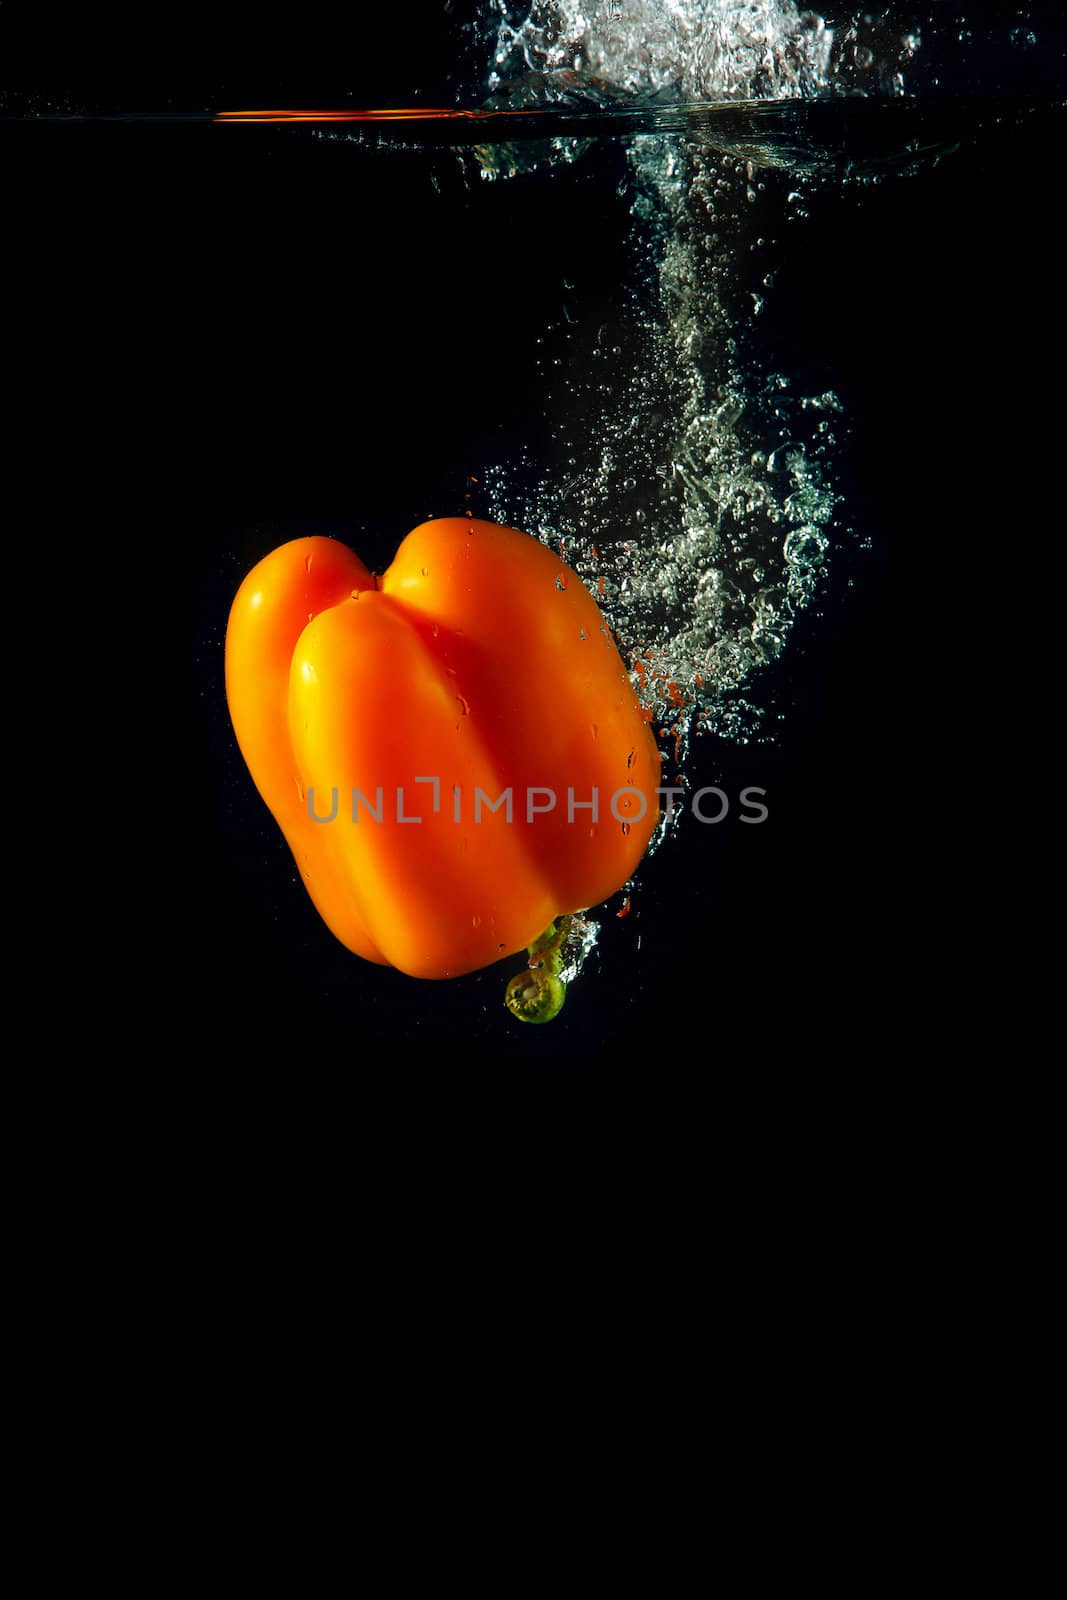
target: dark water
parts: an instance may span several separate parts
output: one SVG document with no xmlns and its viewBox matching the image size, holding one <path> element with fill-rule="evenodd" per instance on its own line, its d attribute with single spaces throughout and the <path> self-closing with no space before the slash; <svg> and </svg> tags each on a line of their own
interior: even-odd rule
<svg viewBox="0 0 1067 1600">
<path fill-rule="evenodd" d="M 29 878 L 28 904 L 9 910 L 8 1143 L 16 1148 L 13 1301 L 68 1441 L 190 1441 L 232 1433 L 219 1495 L 233 1506 L 237 1439 L 275 1439 L 296 1386 L 333 1420 L 358 1338 L 390 1408 L 441 1402 L 490 1342 L 513 1357 L 515 1323 L 540 1333 L 538 1368 L 576 1367 L 574 1330 L 624 1290 L 625 1351 L 656 1322 L 671 1342 L 707 1328 L 705 1266 L 713 1252 L 728 1352 L 743 1343 L 741 1392 L 750 1440 L 752 1396 L 815 1397 L 821 1439 L 841 1394 L 848 1438 L 884 1439 L 878 1395 L 926 1436 L 948 1416 L 965 1441 L 976 1429 L 969 1352 L 1012 1379 L 1031 1371 L 1048 1256 L 1031 1266 L 1059 1159 L 1042 1159 L 1047 1039 L 1033 1023 L 1047 989 L 1050 849 L 1032 843 L 1056 797 L 1058 604 L 1063 505 L 1062 57 L 1062 6 L 983 6 L 995 25 L 930 3 L 907 11 L 922 27 L 926 78 L 907 105 L 731 108 L 748 153 L 732 155 L 719 110 L 701 115 L 734 164 L 727 256 L 750 264 L 721 286 L 749 394 L 774 373 L 794 396 L 838 396 L 824 481 L 836 498 L 819 588 L 747 694 L 761 715 L 750 743 L 711 732 L 690 741 L 690 783 L 767 787 L 768 823 L 684 828 L 646 864 L 629 918 L 613 915 L 557 1023 L 523 1032 L 504 1014 L 502 973 L 425 986 L 350 958 L 321 926 L 232 743 L 222 692 L 222 639 L 233 590 L 253 562 L 282 539 L 329 531 L 381 568 L 420 518 L 466 508 L 470 475 L 504 464 L 497 492 L 542 507 L 599 416 L 593 401 L 636 407 L 656 257 L 634 225 L 630 134 L 598 132 L 578 159 L 488 183 L 429 129 L 349 142 L 338 130 L 127 122 L 0 125 L 4 283 L 2 476 L 8 659 L 9 873 Z M 17 4 L 0 7 L 0 110 L 168 114 L 244 106 L 463 104 L 486 64 L 484 33 L 456 37 L 461 0 L 403 31 L 354 4 L 333 24 L 311 5 L 115 13 L 34 6 L 36 50 L 19 49 Z M 757 205 L 737 196 L 754 143 L 775 158 Z M 589 327 L 611 327 L 618 360 L 584 363 Z M 1008 1315 L 1026 1330 L 1027 1361 L 1004 1362 Z M 780 208 L 765 257 L 748 251 L 753 223 Z M 749 292 L 773 272 L 758 318 Z"/>
<path fill-rule="evenodd" d="M 116 575 L 102 590 L 107 623 L 84 670 L 121 683 L 119 705 L 85 712 L 115 782 L 139 795 L 124 835 L 137 898 L 122 978 L 191 1055 L 210 1048 L 323 1076 L 356 1073 L 367 1094 L 405 1061 L 445 1074 L 484 1065 L 519 1074 L 533 1099 L 545 1092 L 544 1072 L 600 1070 L 629 1084 L 788 1084 L 829 1055 L 880 1075 L 876 1046 L 914 1015 L 938 977 L 930 936 L 959 909 L 944 866 L 967 806 L 956 711 L 983 683 L 991 619 L 973 603 L 975 572 L 1014 569 L 1013 542 L 1062 520 L 1039 436 L 1039 378 L 1062 326 L 1055 214 L 1063 160 L 1063 113 L 1055 103 L 954 99 L 933 104 L 773 106 L 646 114 L 645 137 L 684 137 L 803 185 L 803 214 L 774 242 L 774 282 L 746 355 L 808 395 L 833 390 L 846 418 L 831 466 L 838 508 L 826 576 L 781 653 L 754 682 L 767 739 L 695 738 L 686 765 L 691 785 L 763 786 L 771 816 L 763 827 L 687 825 L 646 864 L 629 918 L 606 915 L 599 943 L 557 1023 L 523 1032 L 500 1005 L 507 969 L 431 986 L 359 963 L 329 937 L 300 888 L 288 852 L 254 792 L 230 736 L 222 688 L 222 644 L 229 601 L 245 570 L 276 543 L 309 532 L 336 534 L 380 571 L 407 530 L 429 515 L 493 511 L 468 481 L 504 460 L 516 498 L 562 467 L 537 342 L 560 323 L 564 299 L 626 338 L 642 267 L 628 205 L 616 203 L 633 126 L 599 127 L 573 163 L 526 166 L 545 130 L 526 128 L 478 144 L 526 150 L 510 182 L 483 182 L 473 149 L 459 158 L 437 126 L 344 137 L 338 129 L 107 124 L 6 129 L 18 158 L 11 202 L 25 275 L 13 295 L 32 347 L 17 434 L 40 461 L 36 483 L 63 506 L 75 581 L 104 543 Z M 154 685 L 177 680 L 185 709 L 162 712 Z M 587 139 L 574 119 L 553 126 L 554 137 Z M 388 700 L 388 666 L 373 699 Z"/>
</svg>

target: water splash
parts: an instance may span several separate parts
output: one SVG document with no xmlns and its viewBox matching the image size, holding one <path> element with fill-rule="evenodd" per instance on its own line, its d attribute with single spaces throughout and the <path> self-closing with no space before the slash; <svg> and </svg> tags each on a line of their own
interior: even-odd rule
<svg viewBox="0 0 1067 1600">
<path fill-rule="evenodd" d="M 758 371 L 758 343 L 750 337 L 772 285 L 770 242 L 798 209 L 797 178 L 678 134 L 637 136 L 627 144 L 628 169 L 616 194 L 631 212 L 636 259 L 646 262 L 628 287 L 627 315 L 619 325 L 593 328 L 565 323 L 547 333 L 540 371 L 563 470 L 498 464 L 486 473 L 493 516 L 521 523 L 562 548 L 601 601 L 643 701 L 681 759 L 694 727 L 749 739 L 761 720 L 759 702 L 746 692 L 755 673 L 781 655 L 796 616 L 813 598 L 828 550 L 835 503 L 832 462 L 842 408 L 834 395 L 796 396 L 783 375 Z M 638 3 L 627 5 L 538 0 L 519 26 L 502 17 L 493 78 L 499 96 L 529 105 L 532 96 L 637 95 L 798 97 L 830 89 L 832 35 L 820 20 L 788 3 Z M 575 160 L 581 151 L 573 140 L 558 142 L 556 160 Z M 519 64 L 528 69 L 522 80 L 503 80 Z"/>
<path fill-rule="evenodd" d="M 973 30 L 958 31 L 950 17 L 912 7 L 854 9 L 842 26 L 830 27 L 820 14 L 786 0 L 539 0 L 520 6 L 493 0 L 499 21 L 489 87 L 500 93 L 525 80 L 532 102 L 534 81 L 541 103 L 626 99 L 650 103 L 811 98 L 830 93 L 902 96 L 912 83 L 925 31 L 939 37 L 949 30 L 958 49 L 973 36 Z M 999 45 L 1028 50 L 1034 34 L 1016 27 Z"/>
<path fill-rule="evenodd" d="M 833 35 L 818 15 L 800 12 L 789 0 L 535 0 L 528 10 L 495 0 L 501 16 L 490 89 L 530 72 L 544 75 L 541 94 L 573 92 L 575 85 L 567 74 L 580 74 L 590 91 L 608 98 L 618 96 L 688 100 L 797 97 L 819 93 L 827 86 Z"/>
</svg>

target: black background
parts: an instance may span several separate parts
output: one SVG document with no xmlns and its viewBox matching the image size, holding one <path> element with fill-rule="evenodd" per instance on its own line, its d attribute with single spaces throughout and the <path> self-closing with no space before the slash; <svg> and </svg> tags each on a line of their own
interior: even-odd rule
<svg viewBox="0 0 1067 1600">
<path fill-rule="evenodd" d="M 1057 324 L 1052 211 L 1063 151 L 1059 120 L 1007 122 L 925 170 L 865 188 L 813 190 L 810 222 L 785 241 L 764 331 L 775 362 L 813 392 L 832 386 L 844 401 L 852 433 L 841 454 L 844 516 L 873 542 L 869 554 L 843 544 L 819 606 L 803 619 L 765 693 L 784 717 L 775 749 L 695 747 L 691 781 L 765 785 L 772 817 L 763 827 L 687 828 L 650 863 L 630 918 L 608 918 L 600 948 L 555 1025 L 523 1031 L 502 1013 L 500 973 L 431 986 L 362 965 L 333 943 L 306 902 L 229 739 L 220 681 L 225 614 L 242 572 L 278 541 L 309 531 L 337 533 L 380 570 L 405 532 L 427 515 L 462 511 L 466 476 L 522 438 L 540 449 L 532 341 L 556 308 L 561 274 L 604 259 L 607 221 L 593 202 L 607 152 L 545 184 L 465 186 L 460 171 L 397 152 L 383 157 L 291 130 L 125 125 L 6 125 L 9 305 L 20 402 L 12 442 L 19 536 L 54 570 L 76 645 L 62 672 L 64 751 L 45 768 L 84 797 L 84 824 L 65 882 L 65 944 L 75 968 L 96 974 L 86 1024 L 106 1050 L 154 1052 L 162 1035 L 197 1075 L 223 1059 L 232 1106 L 254 1085 L 280 1108 L 353 1091 L 368 1106 L 402 1101 L 429 1080 L 462 1097 L 472 1068 L 490 1104 L 572 1106 L 587 1093 L 604 1110 L 621 1094 L 686 1120 L 696 1097 L 775 1121 L 835 1114 L 859 1096 L 868 1116 L 931 1058 L 952 1059 L 953 1017 L 941 1008 L 950 950 L 980 898 L 968 855 L 982 757 L 970 741 L 991 692 L 994 623 L 976 597 L 1003 598 L 1011 540 L 1052 513 L 1051 470 L 1035 448 L 1044 400 L 1035 387 Z M 134 70 L 28 53 L 14 88 L 38 108 L 208 106 L 335 99 L 430 104 L 455 95 L 479 43 L 436 7 L 425 27 L 386 48 L 334 34 L 293 47 L 259 16 L 274 55 L 267 71 L 241 71 L 243 30 L 189 17 Z"/>
<path fill-rule="evenodd" d="M 2 125 L 5 590 L 9 631 L 10 874 L 25 873 L 29 904 L 9 914 L 8 1091 L 16 1336 L 24 1329 L 36 1415 L 99 1472 L 102 1444 L 143 1468 L 119 1481 L 153 1525 L 163 1453 L 233 1511 L 256 1455 L 274 1467 L 290 1424 L 303 1462 L 324 1457 L 311 1417 L 348 1442 L 346 1409 L 356 1410 L 362 1459 L 421 1462 L 435 1421 L 452 1472 L 484 1395 L 500 1440 L 532 1392 L 570 1445 L 603 1392 L 612 1441 L 655 1405 L 657 1438 L 710 1392 L 719 1413 L 743 1407 L 742 1441 L 803 1450 L 806 1480 L 822 1448 L 866 1465 L 864 1446 L 988 1437 L 1000 1373 L 1011 1372 L 1011 1417 L 1048 1313 L 1030 1287 L 1050 1279 L 1031 1242 L 1053 1210 L 1042 1147 L 1044 1042 L 1028 1031 L 1035 974 L 1025 923 L 1000 907 L 1043 806 L 1061 718 L 1024 722 L 1047 669 L 1034 656 L 1042 635 L 1059 644 L 1052 548 L 1062 527 L 1062 124 L 1048 116 L 977 141 L 921 173 L 864 190 L 821 189 L 783 258 L 763 322 L 768 357 L 808 390 L 837 389 L 852 426 L 838 457 L 847 514 L 872 551 L 839 541 L 826 589 L 762 691 L 784 718 L 776 750 L 697 749 L 692 781 L 767 782 L 772 820 L 761 828 L 691 829 L 650 863 L 630 919 L 607 918 L 602 951 L 548 1029 L 514 1031 L 497 1004 L 497 977 L 424 987 L 349 959 L 316 922 L 229 741 L 219 670 L 226 611 L 242 572 L 280 537 L 329 528 L 381 565 L 418 517 L 454 509 L 470 461 L 496 458 L 539 407 L 525 352 L 558 297 L 560 261 L 599 263 L 605 246 L 580 168 L 557 176 L 547 217 L 522 185 L 435 195 L 419 165 L 260 129 Z M 155 7 L 123 27 L 108 6 L 70 15 L 45 3 L 0 11 L 6 106 L 209 107 L 351 95 L 354 103 L 452 100 L 451 21 L 435 6 L 395 44 L 369 47 L 364 7 L 294 13 Z M 1005 984 L 1013 944 L 1025 969 L 1020 1000 Z M 1004 1362 L 1013 1327 L 1026 1339 L 1026 1362 Z"/>
</svg>

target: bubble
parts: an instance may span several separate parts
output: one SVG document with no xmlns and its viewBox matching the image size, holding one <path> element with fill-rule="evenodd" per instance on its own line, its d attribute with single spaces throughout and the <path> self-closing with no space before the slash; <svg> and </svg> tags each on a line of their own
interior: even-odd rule
<svg viewBox="0 0 1067 1600">
<path fill-rule="evenodd" d="M 628 95 L 659 96 L 670 94 L 683 101 L 793 97 L 818 92 L 828 79 L 834 34 L 819 19 L 805 14 L 789 0 L 719 0 L 713 8 L 704 0 L 599 0 L 538 0 L 521 23 L 505 0 L 496 0 L 500 17 L 490 89 L 532 72 L 542 75 L 541 94 L 559 103 L 575 96 L 569 74 L 583 73 L 602 104 L 617 90 Z"/>
<path fill-rule="evenodd" d="M 569 558 L 603 609 L 638 696 L 684 760 L 691 734 L 715 733 L 742 742 L 755 736 L 764 713 L 756 683 L 787 646 L 796 617 L 816 596 L 830 552 L 829 526 L 835 505 L 833 438 L 825 419 L 842 414 L 834 394 L 798 394 L 785 374 L 761 369 L 753 329 L 774 283 L 777 250 L 793 249 L 808 212 L 811 184 L 794 164 L 777 169 L 747 152 L 719 153 L 686 136 L 655 131 L 626 141 L 624 178 L 612 176 L 605 198 L 629 215 L 639 268 L 622 288 L 626 342 L 613 337 L 617 323 L 545 331 L 543 383 L 548 455 L 496 463 L 484 481 L 491 516 L 533 529 L 551 548 L 564 538 Z M 687 100 L 795 98 L 826 93 L 831 84 L 833 31 L 787 1 L 628 0 L 607 23 L 607 6 L 574 0 L 540 0 L 521 23 L 510 7 L 499 38 L 508 73 L 544 104 L 655 95 Z M 885 65 L 864 39 L 852 58 L 880 74 Z M 907 41 L 889 40 L 894 69 L 908 52 Z M 578 44 L 584 59 L 579 79 L 571 73 Z M 851 50 L 844 31 L 837 57 Z"/>
</svg>

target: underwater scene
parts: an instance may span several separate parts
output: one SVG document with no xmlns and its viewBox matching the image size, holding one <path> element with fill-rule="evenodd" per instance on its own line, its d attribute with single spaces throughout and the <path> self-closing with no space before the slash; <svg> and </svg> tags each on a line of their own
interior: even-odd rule
<svg viewBox="0 0 1067 1600">
<path fill-rule="evenodd" d="M 1057 6 L 800 6 L 787 0 L 483 0 L 352 20 L 323 57 L 308 46 L 260 77 L 230 59 L 195 78 L 148 61 L 139 80 L 17 77 L 0 102 L 4 136 L 46 176 L 84 260 L 80 289 L 54 295 L 114 404 L 108 421 L 85 387 L 78 430 L 100 517 L 144 515 L 146 580 L 169 588 L 185 754 L 168 801 L 168 881 L 196 945 L 168 936 L 161 983 L 174 992 L 174 1026 L 329 1074 L 520 1072 L 531 1095 L 554 1074 L 613 1073 L 639 1082 L 794 1079 L 831 1057 L 864 1072 L 928 991 L 963 780 L 952 753 L 962 660 L 991 651 L 961 574 L 988 569 L 999 610 L 1013 586 L 1005 513 L 1027 527 L 1052 505 L 1052 467 L 1031 448 L 1032 381 L 1063 317 L 1049 203 L 1062 176 L 1066 28 Z M 478 745 L 461 777 L 431 729 L 442 696 Z M 330 640 L 320 603 L 379 619 L 358 648 Z M 458 816 L 478 785 L 514 788 L 517 818 Z M 276 660 L 254 638 L 274 602 L 301 613 Z M 431 828 L 388 827 L 400 772 Z M 539 835 L 522 798 L 537 783 L 561 788 Z M 564 816 L 571 771 L 578 808 L 607 773 L 598 812 Z M 299 540 L 299 572 L 258 565 Z M 144 773 L 168 764 L 144 723 Z M 419 617 L 414 634 L 391 632 L 402 605 Z M 318 684 L 332 658 L 346 698 Z M 334 585 L 303 613 L 307 583 Z"/>
</svg>

